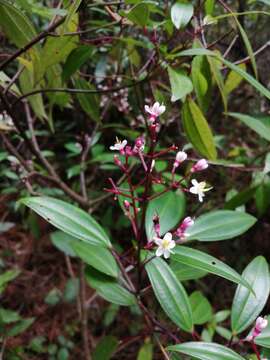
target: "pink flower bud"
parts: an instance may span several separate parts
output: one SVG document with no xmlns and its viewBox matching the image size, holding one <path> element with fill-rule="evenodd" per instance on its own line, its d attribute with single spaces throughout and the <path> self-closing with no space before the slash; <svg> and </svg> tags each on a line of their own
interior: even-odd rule
<svg viewBox="0 0 270 360">
<path fill-rule="evenodd" d="M 180 152 L 177 152 L 174 164 L 174 168 L 176 168 L 183 162 L 187 159 L 187 155 L 186 152 L 182 151 L 178 151 Z"/>
<path fill-rule="evenodd" d="M 124 206 L 127 211 L 130 209 L 130 205 L 129 201 L 125 200 L 124 201 Z"/>
<path fill-rule="evenodd" d="M 126 146 L 125 149 L 125 155 L 128 156 L 132 156 L 133 155 L 133 151 L 131 147 L 130 146 Z"/>
<path fill-rule="evenodd" d="M 252 341 L 258 336 L 261 334 L 262 330 L 266 328 L 268 324 L 268 320 L 267 319 L 262 317 L 259 317 L 256 319 L 255 326 L 252 331 L 252 335 L 247 337 L 248 342 L 249 341 Z"/>
<path fill-rule="evenodd" d="M 133 151 L 137 153 L 138 152 L 142 152 L 144 149 L 145 142 L 143 137 L 141 137 L 143 136 L 139 137 L 135 140 L 135 144 L 134 149 Z"/>
<path fill-rule="evenodd" d="M 115 165 L 120 166 L 118 167 L 122 167 L 122 164 L 120 160 L 117 155 L 114 155 L 114 161 Z"/>
<path fill-rule="evenodd" d="M 206 169 L 207 167 L 208 169 L 208 161 L 207 163 L 206 159 L 200 159 L 197 163 L 192 166 L 191 171 L 192 173 L 201 171 Z"/>
<path fill-rule="evenodd" d="M 186 235 L 186 230 L 194 224 L 194 220 L 190 217 L 186 217 L 182 222 L 180 226 L 178 227 L 176 231 L 176 235 L 181 239 L 183 239 L 185 238 L 187 234 Z"/>
</svg>

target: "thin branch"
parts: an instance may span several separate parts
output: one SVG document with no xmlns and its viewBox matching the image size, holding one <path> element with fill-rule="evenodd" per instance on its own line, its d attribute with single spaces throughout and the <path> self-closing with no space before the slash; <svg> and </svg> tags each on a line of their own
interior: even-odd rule
<svg viewBox="0 0 270 360">
<path fill-rule="evenodd" d="M 0 65 L 0 71 L 4 69 L 7 65 L 17 58 L 31 48 L 37 43 L 41 40 L 45 38 L 49 35 L 49 33 L 53 31 L 65 21 L 65 17 L 64 17 L 60 19 L 53 24 L 52 24 L 45 30 L 39 34 L 27 44 L 25 46 L 18 50 L 12 55 L 3 62 Z"/>
<path fill-rule="evenodd" d="M 89 90 L 83 89 L 62 88 L 39 89 L 34 90 L 30 92 L 24 94 L 20 97 L 15 100 L 12 105 L 14 106 L 19 102 L 28 97 L 32 95 L 38 94 L 62 92 L 63 93 L 71 93 L 78 94 L 76 93 L 90 94 L 109 93 L 121 90 L 121 89 L 130 88 L 135 86 L 138 84 L 145 82 L 149 80 L 149 76 L 146 76 L 146 77 L 140 80 L 131 82 L 130 84 L 127 84 L 117 87 L 106 89 Z"/>
</svg>

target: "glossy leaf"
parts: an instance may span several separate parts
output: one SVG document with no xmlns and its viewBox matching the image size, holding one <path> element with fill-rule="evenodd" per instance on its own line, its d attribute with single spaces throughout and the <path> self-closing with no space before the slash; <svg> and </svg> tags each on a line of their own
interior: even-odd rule
<svg viewBox="0 0 270 360">
<path fill-rule="evenodd" d="M 86 280 L 90 286 L 96 290 L 99 295 L 108 301 L 115 304 L 125 306 L 130 306 L 135 304 L 136 300 L 135 296 L 131 293 L 113 278 L 103 274 L 99 272 L 91 267 L 87 267 L 85 275 L 86 275 Z"/>
<path fill-rule="evenodd" d="M 142 27 L 146 25 L 149 17 L 149 9 L 147 4 L 142 2 L 137 4 L 129 10 L 129 11 L 125 16 L 132 22 L 137 25 L 142 26 Z"/>
<path fill-rule="evenodd" d="M 77 98 L 80 104 L 83 109 L 91 118 L 97 122 L 99 122 L 100 121 L 99 98 L 97 94 L 85 93 L 77 93 Z M 76 88 L 86 90 L 95 90 L 95 87 L 84 79 L 76 79 L 75 84 Z"/>
<path fill-rule="evenodd" d="M 250 325 L 254 322 L 263 309 L 267 301 L 270 290 L 270 280 L 269 267 L 266 259 L 262 256 L 258 256 L 247 266 L 242 275 L 243 278 L 247 280 L 252 287 L 256 296 L 255 296 L 244 287 L 241 285 L 238 286 L 233 301 L 231 317 L 231 323 L 232 331 L 236 334 L 240 333 L 246 329 Z"/>
<path fill-rule="evenodd" d="M 25 16 L 23 12 L 5 0 L 0 0 L 0 25 L 2 29 L 9 39 L 13 43 L 19 48 L 23 47 L 29 42 L 37 35 L 36 31 L 33 26 L 29 19 Z"/>
<path fill-rule="evenodd" d="M 101 272 L 113 277 L 117 277 L 118 273 L 118 267 L 114 258 L 111 253 L 107 248 L 99 246 L 89 244 L 85 242 L 79 241 L 78 240 L 73 242 L 72 247 L 78 257 L 82 259 L 86 264 L 90 265 Z"/>
<path fill-rule="evenodd" d="M 172 55 L 173 58 L 180 56 L 191 56 L 202 55 L 218 57 L 223 63 L 225 65 L 229 68 L 237 73 L 241 76 L 251 85 L 263 95 L 267 98 L 270 99 L 270 90 L 269 90 L 260 83 L 253 77 L 250 75 L 245 71 L 236 65 L 220 56 L 213 52 L 207 49 L 201 48 L 197 48 L 193 49 L 188 49 Z"/>
<path fill-rule="evenodd" d="M 77 243 L 78 239 L 75 238 L 64 232 L 59 230 L 54 232 L 50 235 L 51 239 L 52 242 L 55 247 L 66 254 L 67 255 L 71 257 L 75 257 L 76 255 L 73 249 L 72 250 L 72 245 L 74 242 L 75 240 Z"/>
<path fill-rule="evenodd" d="M 180 99 L 182 99 L 187 95 L 192 92 L 193 88 L 193 85 L 190 79 L 183 70 L 176 70 L 170 67 L 168 67 L 168 72 L 171 88 L 172 95 L 171 96 L 171 101 L 174 102 Z"/>
<path fill-rule="evenodd" d="M 147 263 L 145 267 L 156 297 L 164 311 L 172 321 L 182 329 L 188 332 L 192 332 L 193 328 L 192 312 L 188 297 L 184 288 L 178 280 L 166 262 L 160 258 L 155 258 Z"/>
<path fill-rule="evenodd" d="M 203 112 L 206 113 L 211 101 L 212 89 L 212 81 L 211 70 L 208 62 L 205 56 L 195 56 L 192 62 L 192 70 L 191 72 L 192 80 L 198 103 Z"/>
<path fill-rule="evenodd" d="M 185 246 L 176 246 L 174 249 L 174 254 L 171 255 L 172 259 L 179 262 L 205 271 L 222 277 L 235 283 L 244 285 L 246 287 L 251 290 L 249 283 L 243 278 L 233 269 L 226 264 L 222 262 L 216 258 L 208 254 L 195 249 L 190 248 Z"/>
<path fill-rule="evenodd" d="M 93 52 L 93 47 L 85 45 L 83 45 L 74 49 L 69 55 L 63 67 L 63 70 L 62 77 L 64 81 L 68 80 L 84 63 L 88 60 Z"/>
<path fill-rule="evenodd" d="M 47 221 L 59 229 L 79 239 L 87 242 L 93 245 L 102 246 L 110 246 L 110 241 L 107 235 L 101 226 L 88 214 L 82 210 L 61 200 L 48 197 L 31 197 L 20 200 L 23 204 L 29 207 Z"/>
<path fill-rule="evenodd" d="M 221 95 L 222 100 L 224 107 L 226 113 L 227 110 L 227 95 L 225 91 L 224 79 L 223 78 L 221 70 L 221 63 L 219 57 L 215 57 L 207 56 L 207 59 L 209 63 L 213 77 L 217 85 Z"/>
<path fill-rule="evenodd" d="M 173 23 L 177 29 L 179 29 L 184 27 L 188 24 L 191 19 L 193 15 L 193 10 L 194 12 L 193 5 L 190 3 L 181 3 L 177 2 L 172 6 L 171 11 L 171 18 Z"/>
<path fill-rule="evenodd" d="M 227 95 L 228 95 L 233 91 L 239 86 L 243 79 L 239 74 L 234 71 L 230 71 L 226 79 L 224 86 L 224 90 Z M 246 70 L 246 64 L 243 63 L 238 65 L 241 69 Z"/>
<path fill-rule="evenodd" d="M 269 141 L 270 141 L 270 116 L 262 117 L 251 116 L 246 114 L 236 113 L 229 112 L 228 115 L 237 119 L 244 123 L 247 126 L 254 131 L 263 138 Z"/>
<path fill-rule="evenodd" d="M 246 232 L 249 228 L 255 224 L 256 218 L 246 213 L 237 211 L 227 210 L 216 210 L 202 215 L 196 219 L 194 224 L 188 231 L 187 240 L 212 241 L 217 241 L 229 239 L 233 238 Z"/>
<path fill-rule="evenodd" d="M 207 272 L 178 262 L 174 261 L 170 261 L 170 268 L 172 269 L 176 276 L 178 280 L 182 281 L 193 280 L 201 278 L 208 274 L 207 273 Z"/>
<path fill-rule="evenodd" d="M 169 351 L 175 351 L 187 355 L 191 356 L 197 359 L 204 360 L 243 360 L 245 359 L 229 348 L 215 343 L 199 342 L 189 342 L 170 346 L 167 348 Z"/>
<path fill-rule="evenodd" d="M 146 212 L 145 225 L 147 237 L 148 239 L 152 239 L 155 234 L 153 226 L 153 217 L 158 214 L 160 221 L 160 232 L 162 236 L 167 232 L 175 227 L 180 221 L 184 214 L 185 210 L 185 197 L 183 193 L 179 191 L 175 192 L 174 191 L 170 191 L 158 197 L 150 201 L 149 201 Z"/>
<path fill-rule="evenodd" d="M 68 29 L 69 25 L 72 20 L 72 19 L 77 11 L 82 1 L 83 0 L 74 0 L 71 4 L 68 9 L 68 13 L 64 23 L 62 27 L 62 32 L 63 34 L 64 30 Z"/>
<path fill-rule="evenodd" d="M 206 297 L 199 291 L 194 291 L 190 296 L 190 302 L 192 310 L 193 317 L 193 321 L 195 325 L 201 325 L 211 320 L 212 316 L 212 309 L 210 304 Z"/>
<path fill-rule="evenodd" d="M 184 129 L 187 136 L 189 140 L 197 151 L 203 156 L 207 157 L 209 159 L 216 159 L 217 155 L 212 132 L 205 118 L 200 109 L 192 99 L 188 99 L 185 103 L 182 110 L 182 117 Z"/>
</svg>

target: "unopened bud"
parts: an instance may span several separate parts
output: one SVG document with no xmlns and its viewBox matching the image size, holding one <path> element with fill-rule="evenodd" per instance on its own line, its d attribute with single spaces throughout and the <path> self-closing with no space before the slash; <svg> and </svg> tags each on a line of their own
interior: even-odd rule
<svg viewBox="0 0 270 360">
<path fill-rule="evenodd" d="M 118 167 L 122 167 L 122 164 L 120 160 L 117 155 L 114 155 L 114 161 L 115 165 L 120 166 Z"/>
<path fill-rule="evenodd" d="M 208 162 L 204 159 L 202 159 L 197 162 L 197 163 L 192 166 L 191 171 L 192 173 L 201 171 L 206 169 L 207 167 L 208 169 Z"/>
<path fill-rule="evenodd" d="M 187 159 L 187 155 L 186 152 L 182 151 L 178 151 L 180 152 L 177 152 L 174 164 L 174 168 L 176 168 L 183 162 Z"/>
<path fill-rule="evenodd" d="M 127 211 L 130 209 L 130 205 L 129 201 L 125 200 L 124 201 L 124 206 Z"/>
<path fill-rule="evenodd" d="M 184 239 L 187 235 L 186 230 L 194 224 L 194 220 L 190 217 L 186 217 L 182 222 L 180 226 L 178 227 L 176 231 L 176 235 L 181 239 Z"/>
</svg>

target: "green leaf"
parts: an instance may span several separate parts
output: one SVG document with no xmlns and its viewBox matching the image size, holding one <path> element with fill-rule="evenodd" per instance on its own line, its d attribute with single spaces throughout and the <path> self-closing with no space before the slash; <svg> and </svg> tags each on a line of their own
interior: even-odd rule
<svg viewBox="0 0 270 360">
<path fill-rule="evenodd" d="M 173 23 L 177 29 L 183 28 L 184 27 L 188 24 L 191 19 L 193 15 L 193 10 L 194 12 L 193 5 L 190 3 L 179 3 L 177 2 L 172 6 L 171 11 L 171 18 Z"/>
<path fill-rule="evenodd" d="M 19 48 L 23 47 L 29 42 L 37 35 L 36 31 L 33 26 L 29 19 L 25 16 L 23 12 L 5 0 L 0 0 L 0 26 L 5 34 L 10 40 L 13 43 Z"/>
<path fill-rule="evenodd" d="M 270 141 L 270 116 L 260 117 L 252 116 L 245 114 L 229 112 L 228 115 L 235 118 L 239 120 L 258 134 L 263 138 L 269 141 Z"/>
<path fill-rule="evenodd" d="M 33 63 L 29 63 L 29 67 L 26 67 L 22 72 L 19 78 L 20 87 L 22 94 L 25 94 L 34 90 L 39 90 L 40 88 L 39 86 L 35 86 L 34 72 Z M 46 119 L 47 117 L 43 101 L 41 94 L 36 94 L 28 97 L 28 99 L 33 110 L 36 115 L 41 119 Z"/>
<path fill-rule="evenodd" d="M 20 270 L 14 269 L 13 270 L 9 270 L 4 272 L 5 273 L 0 274 L 0 294 L 4 291 L 8 283 L 14 279 L 20 274 Z"/>
<path fill-rule="evenodd" d="M 117 348 L 118 345 L 118 341 L 116 337 L 112 336 L 105 336 L 99 341 L 93 353 L 93 360 L 109 360 Z"/>
<path fill-rule="evenodd" d="M 90 265 L 101 272 L 113 277 L 118 277 L 118 267 L 114 258 L 110 251 L 106 248 L 89 244 L 85 242 L 78 241 L 75 240 L 72 245 L 72 249 L 74 250 L 78 257 L 80 257 L 86 264 Z"/>
<path fill-rule="evenodd" d="M 167 232 L 175 227 L 179 222 L 184 215 L 185 211 L 185 207 L 186 203 L 184 194 L 180 191 L 174 192 L 175 191 L 170 191 L 150 201 L 149 201 L 146 212 L 145 223 L 145 227 L 148 240 L 152 239 L 155 234 L 153 226 L 153 218 L 155 215 L 159 215 L 160 225 L 160 234 L 163 235 Z"/>
<path fill-rule="evenodd" d="M 59 229 L 79 239 L 87 242 L 93 245 L 102 246 L 110 246 L 110 241 L 107 235 L 103 229 L 94 219 L 94 218 L 82 210 L 61 200 L 48 197 L 31 197 L 20 200 L 23 204 L 29 207 L 47 221 Z"/>
<path fill-rule="evenodd" d="M 62 34 L 67 28 L 68 30 L 71 21 L 78 9 L 82 1 L 83 0 L 74 0 L 68 9 L 68 13 L 64 23 L 62 27 Z"/>
<path fill-rule="evenodd" d="M 164 311 L 173 322 L 182 329 L 188 332 L 192 332 L 193 328 L 192 311 L 187 294 L 183 286 L 178 280 L 166 262 L 160 258 L 155 258 L 147 263 L 145 267 L 156 297 Z"/>
<path fill-rule="evenodd" d="M 222 277 L 235 283 L 243 285 L 252 291 L 252 290 L 248 282 L 243 278 L 233 269 L 226 264 L 214 257 L 201 251 L 184 246 L 183 245 L 174 247 L 174 254 L 170 255 L 172 259 L 179 262 L 205 271 Z"/>
<path fill-rule="evenodd" d="M 66 254 L 67 255 L 73 257 L 77 256 L 72 248 L 72 243 L 73 245 L 75 239 L 76 243 L 78 240 L 72 236 L 62 231 L 55 231 L 50 235 L 51 239 L 52 242 L 55 247 Z"/>
<path fill-rule="evenodd" d="M 128 11 L 125 15 L 131 22 L 142 27 L 146 25 L 148 21 L 149 15 L 149 8 L 147 4 L 142 2 L 138 4 L 137 4 Z"/>
<path fill-rule="evenodd" d="M 91 94 L 79 93 L 76 95 L 80 104 L 83 109 L 94 121 L 98 122 L 100 121 L 99 98 L 97 94 Z M 75 84 L 76 88 L 86 90 L 95 90 L 95 87 L 84 79 L 76 79 Z"/>
<path fill-rule="evenodd" d="M 196 219 L 194 225 L 188 229 L 187 240 L 212 241 L 218 241 L 223 240 L 230 239 L 242 234 L 255 224 L 256 218 L 246 213 L 237 211 L 227 210 L 216 210 L 202 215 Z"/>
<path fill-rule="evenodd" d="M 234 71 L 230 71 L 230 72 L 227 77 L 224 86 L 224 90 L 226 94 L 227 96 L 239 86 L 243 79 L 239 74 Z M 241 68 L 241 69 L 246 70 L 246 66 L 244 63 L 237 66 Z"/>
<path fill-rule="evenodd" d="M 8 324 L 19 321 L 21 318 L 18 312 L 8 309 L 7 309 L 0 307 L 0 324 Z"/>
<path fill-rule="evenodd" d="M 138 354 L 137 359 L 138 360 L 152 360 L 153 358 L 153 344 L 149 341 L 151 340 L 147 338 L 145 341 L 145 342 L 141 347 Z"/>
<path fill-rule="evenodd" d="M 233 301 L 231 317 L 231 325 L 233 333 L 237 334 L 243 332 L 248 326 L 252 324 L 264 308 L 268 298 L 270 290 L 270 280 L 269 267 L 266 259 L 262 256 L 258 256 L 247 266 L 242 274 L 242 276 L 253 288 L 256 297 L 244 287 L 240 285 L 237 288 Z"/>
<path fill-rule="evenodd" d="M 171 88 L 172 95 L 171 97 L 171 101 L 174 102 L 180 99 L 182 99 L 187 95 L 192 92 L 193 88 L 193 85 L 191 80 L 190 79 L 183 70 L 176 70 L 170 67 L 168 67 L 168 72 Z"/>
<path fill-rule="evenodd" d="M 77 278 L 71 278 L 66 282 L 65 287 L 63 294 L 63 298 L 66 302 L 71 303 L 75 300 L 78 295 L 79 291 L 79 279 Z"/>
<path fill-rule="evenodd" d="M 267 316 L 268 321 L 268 325 L 267 326 L 262 332 L 262 333 L 255 338 L 255 343 L 260 346 L 270 349 L 270 316 Z"/>
<path fill-rule="evenodd" d="M 83 45 L 74 49 L 69 55 L 63 67 L 63 71 L 62 75 L 63 81 L 67 80 L 89 59 L 93 52 L 93 46 Z"/>
<path fill-rule="evenodd" d="M 270 91 L 245 71 L 236 65 L 225 59 L 213 52 L 209 50 L 201 48 L 196 48 L 194 49 L 190 49 L 182 51 L 179 53 L 174 54 L 169 58 L 174 58 L 180 56 L 194 56 L 199 55 L 214 56 L 220 58 L 218 59 L 229 68 L 237 73 L 241 76 L 251 85 L 263 95 L 267 98 L 270 99 Z"/>
<path fill-rule="evenodd" d="M 121 285 L 113 278 L 103 274 L 94 269 L 90 267 L 87 267 L 86 272 L 86 280 L 90 286 L 96 290 L 99 295 L 108 301 L 115 304 L 125 306 L 130 306 L 136 304 L 136 299 L 134 295 Z"/>
<path fill-rule="evenodd" d="M 205 56 L 195 56 L 192 62 L 192 70 L 191 72 L 192 80 L 198 103 L 205 114 L 207 110 L 211 101 L 212 89 L 212 79 L 210 66 Z"/>
<path fill-rule="evenodd" d="M 205 14 L 206 13 L 208 15 L 213 15 L 215 4 L 215 0 L 206 0 L 204 3 Z"/>
<path fill-rule="evenodd" d="M 31 326 L 35 319 L 36 318 L 30 318 L 26 319 L 23 319 L 20 321 L 15 325 L 7 331 L 7 336 L 9 337 L 13 337 L 18 335 L 24 332 L 27 328 Z"/>
<path fill-rule="evenodd" d="M 216 159 L 217 155 L 212 132 L 205 118 L 200 109 L 192 99 L 188 99 L 183 106 L 182 113 L 182 117 L 184 129 L 187 136 L 189 140 L 195 148 L 201 155 L 213 160 Z"/>
<path fill-rule="evenodd" d="M 178 280 L 182 281 L 199 279 L 203 277 L 208 273 L 204 271 L 199 269 L 197 269 L 189 266 L 175 261 L 171 261 L 170 263 L 170 267 L 175 274 Z"/>
<path fill-rule="evenodd" d="M 251 44 L 247 35 L 244 29 L 241 24 L 238 20 L 237 15 L 236 17 L 235 13 L 231 12 L 232 15 L 236 23 L 247 51 L 248 56 L 249 56 L 254 73 L 257 79 L 258 76 L 256 62 L 253 50 Z"/>
<path fill-rule="evenodd" d="M 191 356 L 197 359 L 206 360 L 244 360 L 244 358 L 239 355 L 232 350 L 224 346 L 215 343 L 199 342 L 186 342 L 188 343 L 179 344 L 167 347 L 168 351 L 175 351 L 187 355 Z"/>
<path fill-rule="evenodd" d="M 225 91 L 225 87 L 223 77 L 221 71 L 221 63 L 219 57 L 214 58 L 210 56 L 207 56 L 207 59 L 209 63 L 213 77 L 217 85 L 221 95 L 225 111 L 226 113 L 227 109 L 227 95 Z"/>
<path fill-rule="evenodd" d="M 192 310 L 193 317 L 193 321 L 195 325 L 201 325 L 211 320 L 213 314 L 212 313 L 212 309 L 210 304 L 206 297 L 199 291 L 194 291 L 190 296 L 190 302 Z"/>
</svg>

